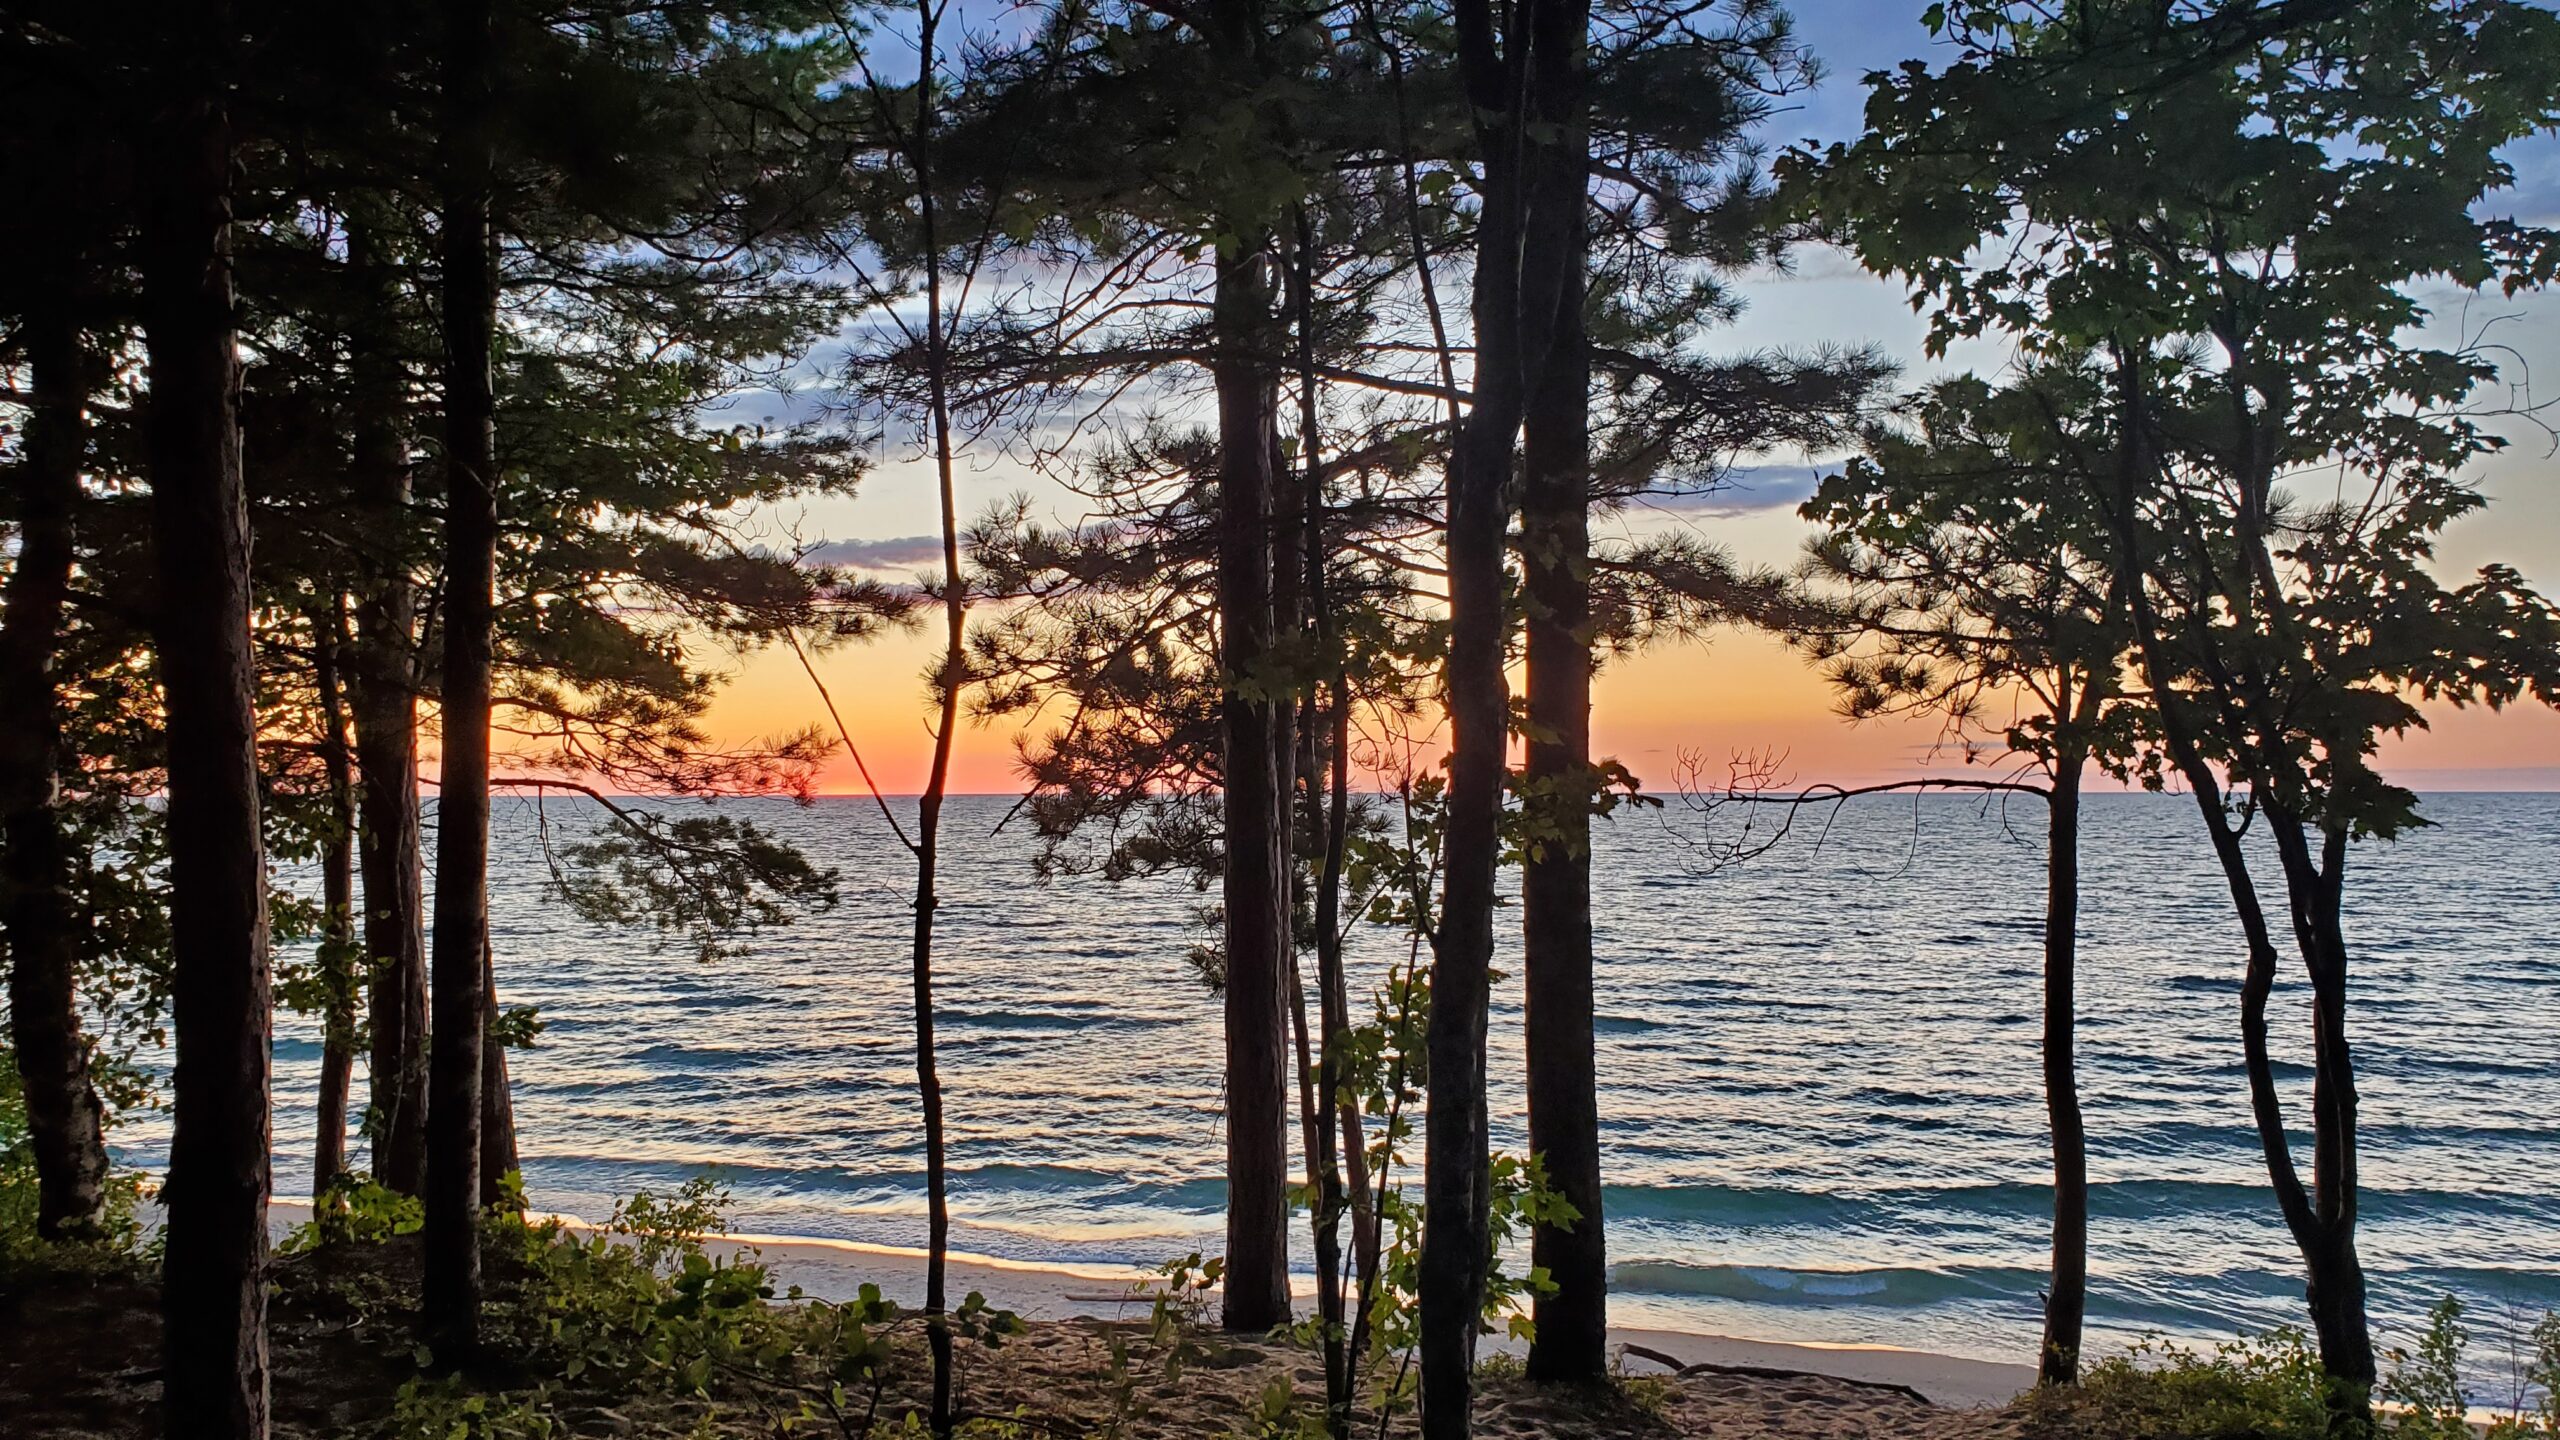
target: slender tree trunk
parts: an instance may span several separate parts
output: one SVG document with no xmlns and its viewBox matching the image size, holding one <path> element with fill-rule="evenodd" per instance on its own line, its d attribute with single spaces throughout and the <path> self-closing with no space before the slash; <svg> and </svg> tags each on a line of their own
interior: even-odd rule
<svg viewBox="0 0 2560 1440">
<path fill-rule="evenodd" d="M 1427 1037 L 1425 1217 L 1419 1275 L 1421 1421 L 1425 1440 L 1461 1440 L 1471 1432 L 1471 1384 L 1491 1241 L 1486 1064 L 1490 971 L 1508 732 L 1504 566 L 1508 484 L 1527 391 L 1546 363 L 1552 325 L 1573 254 L 1569 226 L 1585 202 L 1579 187 L 1560 184 L 1547 150 L 1582 123 L 1570 73 L 1584 44 L 1565 0 L 1526 0 L 1498 24 L 1489 0 L 1457 0 L 1453 6 L 1464 85 L 1477 119 L 1483 199 L 1473 304 L 1476 338 L 1475 396 L 1451 457 L 1446 542 L 1451 631 L 1444 683 L 1451 738 L 1442 845 L 1442 904 L 1431 979 Z"/>
<path fill-rule="evenodd" d="M 2039 1368 L 2042 1385 L 2070 1385 L 2077 1381 L 2086 1303 L 2088 1216 L 2086 1142 L 2076 1077 L 2076 932 L 2079 886 L 2079 822 L 2084 756 L 2071 752 L 2056 756 L 2048 815 L 2048 885 L 2044 964 L 2043 1069 L 2054 1169 L 2051 1269 Z"/>
<path fill-rule="evenodd" d="M 1521 408 L 1516 255 L 1522 210 L 1516 160 L 1497 130 L 1483 162 L 1484 199 L 1473 307 L 1477 340 L 1474 403 L 1459 432 L 1449 468 L 1446 541 L 1451 636 L 1443 684 L 1451 734 L 1442 846 L 1443 887 L 1426 1016 L 1425 1212 L 1418 1277 L 1420 1409 L 1425 1440 L 1463 1440 L 1470 1432 L 1471 1382 L 1490 1240 L 1489 1135 L 1485 1086 L 1490 967 L 1507 731 L 1503 562 L 1507 484 Z M 1457 7 L 1462 33 L 1492 29 L 1484 0 L 1461 0 Z"/>
<path fill-rule="evenodd" d="M 425 1211 L 423 1332 L 443 1363 L 464 1361 L 477 1350 L 480 1297 L 479 1215 L 483 1041 L 486 1024 L 482 942 L 486 919 L 494 590 L 498 534 L 492 369 L 495 292 L 490 209 L 494 158 L 490 133 L 492 28 L 489 0 L 446 0 L 442 243 L 447 494 L 441 774 L 432 963 L 432 1030 Z"/>
<path fill-rule="evenodd" d="M 88 1042 L 80 1030 L 77 995 L 80 922 L 59 800 L 60 714 L 53 667 L 75 558 L 75 520 L 87 443 L 88 366 L 82 342 L 73 257 L 64 256 L 31 291 L 21 330 L 34 390 L 19 473 L 18 550 L 0 621 L 0 921 L 6 928 L 11 1036 L 25 1100 L 38 1182 L 37 1232 L 52 1239 L 89 1231 L 99 1219 L 108 1164 L 103 1141 L 104 1114 L 90 1075 Z"/>
<path fill-rule="evenodd" d="M 1594 663 L 1589 624 L 1589 361 L 1583 334 L 1585 222 L 1574 209 L 1550 356 L 1525 409 L 1521 534 L 1526 596 L 1526 746 L 1523 806 L 1529 831 L 1522 877 L 1527 1118 L 1530 1150 L 1543 1157 L 1549 1183 L 1580 1217 L 1566 1224 L 1540 1223 L 1533 1230 L 1532 1264 L 1546 1269 L 1556 1288 L 1534 1300 L 1536 1332 L 1527 1360 L 1528 1374 L 1539 1380 L 1599 1381 L 1607 1375 L 1607 1271 L 1598 1126 L 1591 893 L 1591 685 Z"/>
<path fill-rule="evenodd" d="M 353 921 L 355 804 L 341 676 L 346 616 L 343 598 L 335 595 L 327 615 L 315 614 L 316 674 L 322 729 L 321 749 L 330 797 L 331 829 L 322 853 L 324 919 L 318 961 L 326 993 L 312 1188 L 315 1205 L 345 1173 L 348 1102 L 352 1076 L 356 993 L 359 982 Z"/>
<path fill-rule="evenodd" d="M 484 1209 L 505 1203 L 505 1178 L 521 1168 L 506 1049 L 489 1033 L 501 1011 L 495 987 L 494 957 L 484 913 L 481 947 L 485 1022 L 482 1045 L 480 1168 L 480 1203 Z"/>
<path fill-rule="evenodd" d="M 2311 1207 L 2318 1241 L 2302 1246 L 2309 1274 L 2308 1301 L 2325 1373 L 2367 1394 L 2378 1376 L 2367 1307 L 2367 1287 L 2355 1240 L 2358 1213 L 2357 1098 L 2351 1049 L 2346 1033 L 2347 950 L 2342 925 L 2343 883 L 2348 841 L 2342 829 L 2321 832 L 2322 854 L 2312 855 L 2308 826 L 2272 803 L 2266 810 L 2283 869 L 2297 941 L 2311 983 L 2314 1032 L 2314 1151 Z M 2360 1404 L 2347 1408 L 2348 1423 L 2370 1413 Z"/>
<path fill-rule="evenodd" d="M 935 682 L 937 717 L 927 784 L 918 806 L 917 879 L 913 913 L 912 978 L 918 1094 L 925 1127 L 928 1196 L 927 1335 L 933 1371 L 929 1421 L 936 1440 L 947 1440 L 954 1430 L 952 1340 L 946 1320 L 949 1223 L 944 1103 L 936 1050 L 933 945 L 938 896 L 939 835 L 966 676 L 967 587 L 961 561 L 952 422 L 948 394 L 949 364 L 934 158 L 937 70 L 936 34 L 941 0 L 917 0 L 920 61 L 914 164 L 926 262 L 928 396 L 942 540 L 944 647 Z"/>
<path fill-rule="evenodd" d="M 1344 1153 L 1362 1142 L 1356 1107 L 1344 1103 L 1339 1042 L 1347 1026 L 1340 934 L 1348 817 L 1346 664 L 1339 654 L 1329 593 L 1322 456 L 1322 380 L 1316 365 L 1314 300 L 1316 243 L 1313 223 L 1303 205 L 1296 209 L 1291 285 L 1298 367 L 1300 461 L 1294 514 L 1276 517 L 1283 528 L 1294 526 L 1302 605 L 1318 653 L 1330 656 L 1330 723 L 1318 726 L 1317 688 L 1310 683 L 1303 692 L 1298 763 L 1320 851 L 1312 917 L 1318 974 L 1319 1018 L 1311 1056 L 1305 1000 L 1293 954 L 1292 979 L 1310 1173 L 1312 1225 L 1327 1386 L 1327 1433 L 1338 1440 L 1349 1435 L 1357 1360 L 1348 1351 L 1340 1229 L 1346 1205 L 1353 1210 L 1354 1248 L 1357 1253 L 1365 1198 L 1346 1199 Z"/>
<path fill-rule="evenodd" d="M 1214 312 L 1220 445 L 1218 582 L 1223 673 L 1225 1012 L 1228 1211 L 1222 1322 L 1231 1331 L 1265 1331 L 1286 1322 L 1291 1312 L 1287 1275 L 1288 1097 L 1286 982 L 1290 956 L 1288 795 L 1285 786 L 1281 704 L 1275 697 L 1271 535 L 1277 380 L 1270 345 L 1272 303 L 1265 238 L 1253 235 L 1220 248 Z"/>
<path fill-rule="evenodd" d="M 1353 1230 L 1355 1294 L 1370 1292 L 1377 1278 L 1379 1236 L 1366 1151 L 1366 1137 L 1359 1099 L 1343 1090 L 1339 1044 L 1350 1028 L 1347 977 L 1343 961 L 1341 904 L 1349 818 L 1350 701 L 1345 678 L 1337 672 L 1330 707 L 1330 796 L 1325 855 L 1318 894 L 1317 935 L 1321 1014 L 1327 1040 L 1320 1052 L 1321 1082 L 1338 1107 L 1343 1173 Z M 1356 1366 L 1359 1358 L 1355 1350 L 1347 1356 L 1346 1366 Z"/>
<path fill-rule="evenodd" d="M 2297 919 L 2315 989 L 2315 1174 L 2330 1186 L 2332 1200 L 2316 1203 L 2296 1165 L 2273 1071 L 2266 1014 L 2280 962 L 2239 831 L 2228 814 L 2223 777 L 2205 757 L 2189 707 L 2163 680 L 2177 670 L 2149 598 L 2139 499 L 2152 470 L 2147 393 L 2137 352 L 2119 343 L 2113 353 L 2123 454 L 2110 522 L 2115 531 L 2117 579 L 2146 676 L 2156 696 L 2163 741 L 2197 802 L 2243 930 L 2247 957 L 2240 1002 L 2244 1061 L 2255 1126 L 2278 1207 L 2306 1263 L 2309 1307 L 2329 1380 L 2332 1434 L 2348 1437 L 2369 1435 L 2373 1428 L 2370 1394 L 2376 1371 L 2365 1304 L 2364 1279 L 2354 1245 L 2353 1081 L 2343 1029 L 2345 954 L 2338 921 L 2344 837 L 2330 837 L 2338 863 L 2325 878 L 2303 873 L 2294 856 L 2308 856 L 2299 822 L 2269 811 L 2281 848 L 2292 831 L 2284 868 Z"/>
<path fill-rule="evenodd" d="M 408 554 L 411 490 L 401 368 L 396 352 L 398 289 L 378 218 L 366 217 L 349 225 L 349 263 L 365 296 L 366 313 L 350 358 L 356 411 L 350 498 L 357 536 L 356 648 L 347 679 L 360 785 L 358 841 L 364 910 L 362 929 L 371 1026 L 369 1127 L 374 1178 L 394 1191 L 415 1196 L 424 1182 L 428 1063 L 428 997 L 417 731 L 415 601 Z"/>
<path fill-rule="evenodd" d="M 175 62 L 156 80 L 163 108 L 144 154 L 143 307 L 149 371 L 148 436 L 159 609 L 155 634 L 165 700 L 174 1067 L 164 1278 L 164 1426 L 173 1440 L 254 1440 L 267 1434 L 269 1409 L 265 1282 L 270 1165 L 270 975 L 250 625 L 250 540 L 240 449 L 230 234 L 233 156 L 223 77 L 232 21 L 225 4 L 178 9 L 160 38 Z"/>
</svg>

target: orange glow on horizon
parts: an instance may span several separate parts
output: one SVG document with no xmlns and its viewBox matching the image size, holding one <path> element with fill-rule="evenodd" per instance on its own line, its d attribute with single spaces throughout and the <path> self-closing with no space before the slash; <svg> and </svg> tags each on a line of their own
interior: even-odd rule
<svg viewBox="0 0 2560 1440">
<path fill-rule="evenodd" d="M 1595 689 L 1594 752 L 1623 762 L 1653 792 L 1675 789 L 1682 754 L 1698 755 L 1713 782 L 1736 754 L 1780 755 L 1780 783 L 1862 783 L 1962 768 L 1964 758 L 1929 720 L 1888 720 L 1853 725 L 1833 713 L 1827 686 L 1798 656 L 1770 637 L 1735 632 L 1706 645 L 1668 645 L 1608 664 Z M 925 675 L 938 650 L 938 636 L 904 633 L 813 659 L 876 782 L 888 794 L 913 794 L 923 787 L 931 754 Z M 2560 789 L 2560 711 L 2522 705 L 2504 712 L 2430 706 L 2430 729 L 2385 743 L 2385 770 L 2416 789 Z M 833 736 L 825 705 L 795 657 L 785 648 L 747 655 L 712 708 L 708 727 L 717 741 L 740 743 L 815 726 Z M 955 750 L 951 787 L 955 793 L 1017 793 L 1017 720 L 994 726 L 967 724 Z M 866 789 L 853 763 L 839 751 L 820 775 L 821 794 L 860 794 Z"/>
</svg>

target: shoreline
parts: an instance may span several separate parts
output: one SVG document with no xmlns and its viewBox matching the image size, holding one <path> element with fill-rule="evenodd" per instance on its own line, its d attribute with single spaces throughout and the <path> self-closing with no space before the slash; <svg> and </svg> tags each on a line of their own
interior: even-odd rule
<svg viewBox="0 0 2560 1440">
<path fill-rule="evenodd" d="M 1969 1409 L 1999 1406 L 2033 1384 L 2036 1369 L 2030 1364 L 1989 1361 L 1901 1347 L 1758 1339 L 1695 1331 L 1611 1325 L 1609 1342 L 1632 1374 L 1670 1373 L 1661 1360 L 1626 1348 L 1657 1352 L 1683 1365 L 1801 1373 L 1874 1386 L 1906 1387 L 1942 1407 Z M 1124 1265 L 1033 1262 L 955 1251 L 948 1256 L 947 1287 L 954 1300 L 976 1290 L 990 1303 L 1033 1321 L 1144 1319 L 1153 1306 L 1145 1287 L 1161 1277 L 1152 1269 Z M 782 1286 L 796 1286 L 809 1297 L 836 1302 L 852 1300 L 866 1283 L 905 1305 L 921 1296 L 927 1253 L 918 1248 L 832 1238 L 739 1232 L 705 1238 L 705 1253 L 729 1259 L 753 1251 Z M 309 1216 L 307 1200 L 271 1200 L 271 1229 L 289 1229 Z M 1526 1349 L 1518 1341 L 1488 1336 L 1488 1352 L 1518 1354 Z M 593 1223 L 575 1215 L 536 1211 L 536 1218 L 558 1218 L 574 1229 L 593 1229 Z M 1292 1276 L 1302 1295 L 1312 1295 L 1312 1277 Z"/>
</svg>

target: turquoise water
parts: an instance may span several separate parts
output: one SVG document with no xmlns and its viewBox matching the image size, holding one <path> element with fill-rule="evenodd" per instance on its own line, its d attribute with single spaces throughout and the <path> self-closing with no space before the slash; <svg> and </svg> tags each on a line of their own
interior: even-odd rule
<svg viewBox="0 0 2560 1440">
<path fill-rule="evenodd" d="M 1620 1322 L 2018 1358 L 2035 1345 L 2048 1197 L 2038 1062 L 2041 810 L 1939 797 L 1863 802 L 1746 866 L 1704 874 L 1679 810 L 1614 820 L 1598 841 L 1602 1098 L 1616 1314 Z M 910 1245 L 922 1241 L 921 1157 L 912 1087 L 905 943 L 907 865 L 866 800 L 738 805 L 844 871 L 844 904 L 713 964 L 581 923 L 545 900 L 531 805 L 500 805 L 494 935 L 504 1000 L 538 1006 L 551 1024 L 539 1048 L 513 1057 L 528 1189 L 541 1207 L 598 1214 L 616 1195 L 716 1166 L 734 1192 L 739 1228 Z M 943 1066 L 950 1104 L 956 1246 L 1013 1259 L 1150 1263 L 1219 1241 L 1218 1008 L 1183 964 L 1203 897 L 1176 881 L 1034 883 L 1023 838 L 990 834 L 1008 801 L 956 800 L 941 944 Z M 2463 1293 L 2484 1336 L 2560 1297 L 2560 797 L 2445 795 L 2427 803 L 2438 828 L 2357 853 L 2349 913 L 2365 1139 L 2363 1248 L 2384 1328 L 2401 1333 L 2442 1292 Z M 2301 1287 L 2249 1126 L 2236 1034 L 2239 936 L 2187 799 L 2101 795 L 2088 802 L 2082 968 L 2083 1068 L 2093 1176 L 2091 1321 L 2105 1341 L 2152 1330 L 2211 1337 L 2294 1319 Z M 310 1027 L 287 1021 L 277 1044 L 278 1193 L 305 1188 L 317 1049 Z M 1517 980 L 1496 992 L 1497 1142 L 1520 1145 Z M 2305 992 L 2290 974 L 2276 995 L 2277 1053 L 2297 1116 L 2307 1095 Z M 1364 985 L 1404 950 L 1380 932 L 1358 944 Z M 140 1124 L 121 1136 L 133 1159 L 156 1160 L 159 1135 Z M 574 837 L 588 817 L 553 801 L 553 828 Z"/>
</svg>

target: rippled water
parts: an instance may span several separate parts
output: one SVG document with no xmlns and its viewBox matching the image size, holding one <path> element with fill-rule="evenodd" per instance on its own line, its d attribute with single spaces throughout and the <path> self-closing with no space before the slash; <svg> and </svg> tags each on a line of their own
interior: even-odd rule
<svg viewBox="0 0 2560 1440">
<path fill-rule="evenodd" d="M 1616 1319 L 1777 1338 L 1900 1344 L 2008 1359 L 2033 1351 L 2049 1199 L 2037 1059 L 2041 812 L 1936 797 L 1862 802 L 1747 866 L 1707 875 L 1656 815 L 1619 818 L 1599 838 L 1600 1058 Z M 616 1195 L 718 1166 L 743 1229 L 920 1244 L 921 1162 L 910 1064 L 903 859 L 866 801 L 738 806 L 844 870 L 845 904 L 712 965 L 578 922 L 545 900 L 531 807 L 500 805 L 494 935 L 504 999 L 538 1006 L 551 1024 L 539 1048 L 514 1057 L 527 1186 L 539 1206 L 596 1214 Z M 1021 839 L 989 834 L 1006 801 L 955 800 L 941 945 L 943 1067 L 949 1095 L 957 1247 L 1016 1259 L 1151 1262 L 1219 1240 L 1218 1008 L 1184 966 L 1201 898 L 1177 882 L 1032 881 Z M 2385 1327 L 2402 1330 L 2441 1292 L 2463 1292 L 2481 1323 L 2560 1302 L 2560 797 L 2445 795 L 2427 803 L 2438 828 L 2357 853 L 2349 918 L 2365 1135 L 2363 1250 Z M 2220 1335 L 2295 1319 L 2301 1284 L 2249 1127 L 2236 1033 L 2239 938 L 2189 800 L 2101 795 L 2088 802 L 2082 951 L 2083 1077 L 2093 1176 L 2091 1319 L 2100 1333 Z M 287 1022 L 277 1048 L 279 1194 L 305 1187 L 317 1050 L 309 1026 Z M 1517 980 L 1496 990 L 1497 1143 L 1520 1145 Z M 2277 997 L 2278 1052 L 2297 1116 L 2307 1093 L 2305 993 L 2289 974 Z M 1363 984 L 1403 952 L 1393 936 L 1362 938 Z M 122 1136 L 135 1160 L 156 1161 L 159 1135 L 139 1124 Z M 554 801 L 553 824 L 579 831 L 585 818 Z"/>
</svg>

